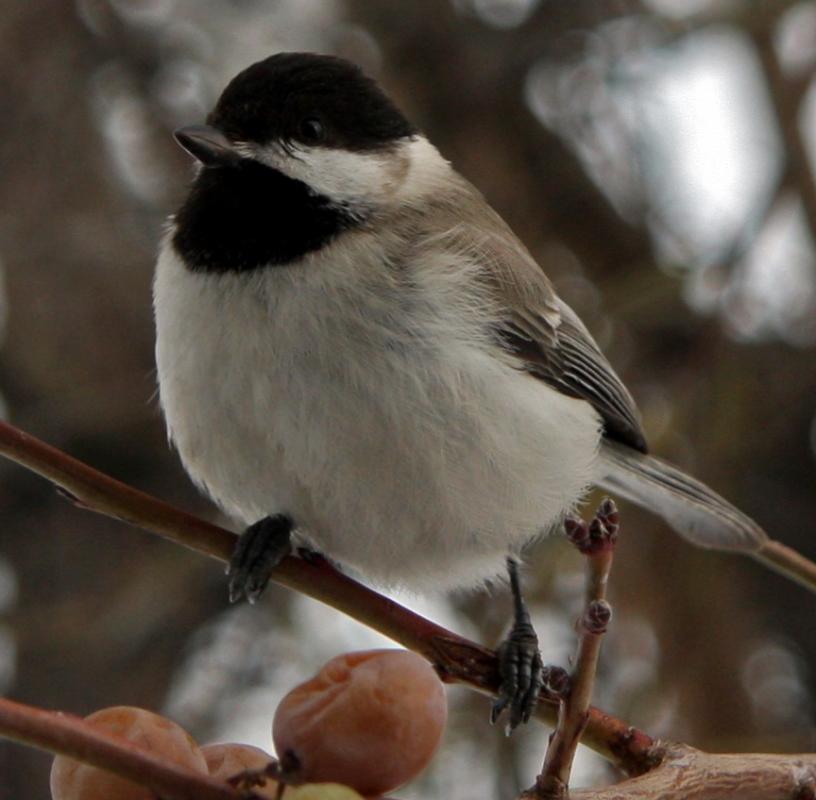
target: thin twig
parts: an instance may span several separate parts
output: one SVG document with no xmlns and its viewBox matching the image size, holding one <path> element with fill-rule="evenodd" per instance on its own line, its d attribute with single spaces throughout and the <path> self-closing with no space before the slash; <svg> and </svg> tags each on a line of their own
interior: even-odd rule
<svg viewBox="0 0 816 800">
<path fill-rule="evenodd" d="M 751 554 L 753 558 L 767 567 L 783 575 L 789 579 L 812 591 L 816 585 L 816 564 L 789 547 L 775 540 L 770 540 L 763 545 L 761 550 Z"/>
<path fill-rule="evenodd" d="M 779 61 L 774 42 L 775 25 L 769 24 L 753 28 L 750 32 L 769 87 L 769 92 L 784 145 L 786 181 L 794 186 L 802 202 L 808 227 L 812 236 L 816 239 L 816 182 L 800 120 L 802 105 L 811 85 L 812 73 L 794 77 L 786 76 Z"/>
<path fill-rule="evenodd" d="M 558 723 L 549 743 L 543 767 L 534 787 L 523 796 L 545 800 L 562 800 L 567 797 L 570 772 L 580 739 L 588 721 L 602 637 L 611 618 L 611 609 L 606 600 L 606 591 L 613 558 L 618 528 L 618 512 L 612 500 L 606 499 L 601 505 L 589 526 L 581 520 L 568 519 L 566 527 L 568 537 L 586 557 L 586 605 L 577 628 L 579 645 L 572 685 L 561 701 Z"/>
</svg>

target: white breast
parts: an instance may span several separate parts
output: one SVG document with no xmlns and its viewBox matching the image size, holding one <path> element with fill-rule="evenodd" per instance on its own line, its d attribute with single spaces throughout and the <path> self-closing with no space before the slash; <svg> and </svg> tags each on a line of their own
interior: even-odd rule
<svg viewBox="0 0 816 800">
<path fill-rule="evenodd" d="M 342 259 L 332 250 L 296 265 L 240 274 L 217 275 L 188 272 L 167 242 L 156 267 L 155 300 L 160 395 L 170 434 L 190 475 L 228 512 L 248 524 L 276 511 L 290 513 L 305 538 L 316 548 L 378 582 L 420 588 L 441 588 L 471 583 L 502 571 L 504 556 L 554 525 L 583 495 L 595 470 L 600 422 L 589 403 L 565 397 L 517 368 L 489 338 L 484 323 L 492 311 L 462 264 L 419 262 L 384 271 L 381 251 L 368 236 L 346 237 Z"/>
</svg>

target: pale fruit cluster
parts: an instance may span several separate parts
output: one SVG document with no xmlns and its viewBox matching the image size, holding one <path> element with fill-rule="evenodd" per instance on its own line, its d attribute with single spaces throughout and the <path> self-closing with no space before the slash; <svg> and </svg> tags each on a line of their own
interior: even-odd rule
<svg viewBox="0 0 816 800">
<path fill-rule="evenodd" d="M 434 670 L 420 657 L 407 651 L 379 650 L 346 654 L 327 663 L 315 677 L 292 690 L 283 700 L 274 715 L 273 736 L 276 750 L 287 770 L 285 800 L 358 800 L 362 796 L 373 798 L 398 787 L 417 775 L 429 763 L 439 744 L 446 721 L 447 708 L 444 689 Z M 224 781 L 247 770 L 262 771 L 274 758 L 259 748 L 243 744 L 226 743 L 197 746 L 189 734 L 172 721 L 144 709 L 122 706 L 97 711 L 86 719 L 174 764 Z M 110 772 L 63 756 L 56 756 L 51 773 L 52 800 L 156 800 L 154 791 Z M 260 796 L 275 798 L 279 787 L 276 781 L 267 777 L 265 784 L 253 788 Z"/>
</svg>

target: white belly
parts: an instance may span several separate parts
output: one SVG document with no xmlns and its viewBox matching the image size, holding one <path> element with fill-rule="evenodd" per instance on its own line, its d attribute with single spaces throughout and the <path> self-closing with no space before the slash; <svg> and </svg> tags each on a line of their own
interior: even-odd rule
<svg viewBox="0 0 816 800">
<path fill-rule="evenodd" d="M 471 584 L 502 571 L 504 557 L 554 525 L 582 496 L 594 474 L 601 423 L 589 403 L 565 397 L 496 355 L 453 279 L 450 297 L 420 293 L 405 303 L 404 290 L 338 275 L 306 264 L 243 275 L 199 275 L 184 270 L 170 247 L 165 247 L 158 264 L 155 288 L 158 369 L 161 401 L 171 436 L 189 473 L 225 510 L 247 524 L 274 512 L 290 513 L 306 541 L 340 563 L 356 568 L 378 583 L 424 589 Z"/>
</svg>

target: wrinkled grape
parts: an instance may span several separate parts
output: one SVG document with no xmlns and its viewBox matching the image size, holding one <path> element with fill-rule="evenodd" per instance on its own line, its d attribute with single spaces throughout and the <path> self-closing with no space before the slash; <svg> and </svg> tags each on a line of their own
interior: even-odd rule
<svg viewBox="0 0 816 800">
<path fill-rule="evenodd" d="M 99 710 L 85 719 L 109 730 L 170 762 L 203 773 L 208 772 L 204 757 L 191 737 L 177 724 L 157 714 L 135 707 L 119 706 Z M 54 760 L 51 772 L 51 792 L 54 800 L 155 800 L 155 793 L 147 787 L 131 782 L 111 772 L 59 755 Z"/>
<path fill-rule="evenodd" d="M 400 650 L 378 650 L 345 654 L 327 663 L 315 677 L 292 690 L 281 702 L 274 717 L 273 736 L 279 757 L 293 754 L 299 765 L 296 775 L 300 780 L 317 783 L 334 782 L 349 786 L 364 795 L 382 794 L 400 786 L 415 776 L 428 764 L 439 744 L 446 721 L 447 709 L 444 687 L 428 662 L 412 652 Z"/>
<path fill-rule="evenodd" d="M 231 743 L 216 743 L 201 746 L 201 751 L 206 760 L 210 775 L 225 781 L 246 770 L 263 770 L 274 760 L 272 756 L 261 749 L 247 744 Z M 275 798 L 278 785 L 277 781 L 271 778 L 266 778 L 265 785 L 248 787 L 260 795 Z"/>
</svg>

